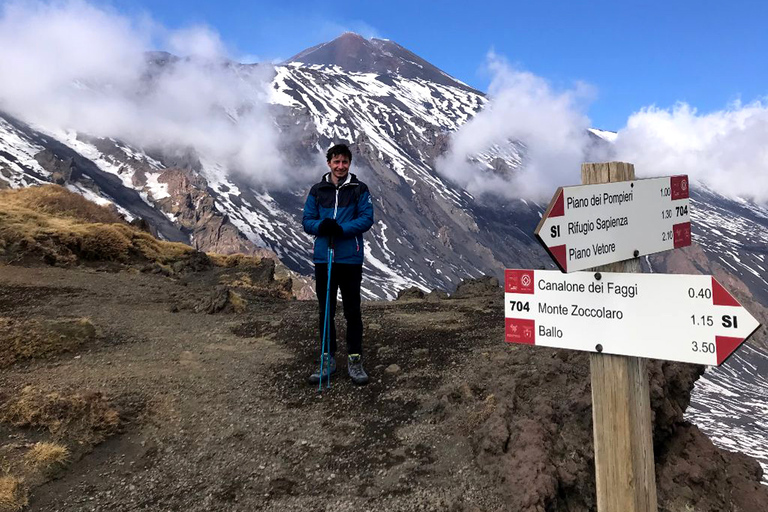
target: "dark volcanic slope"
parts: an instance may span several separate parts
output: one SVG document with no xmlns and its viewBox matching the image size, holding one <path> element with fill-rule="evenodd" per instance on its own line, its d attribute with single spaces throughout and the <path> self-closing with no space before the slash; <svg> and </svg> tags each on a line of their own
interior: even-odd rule
<svg viewBox="0 0 768 512">
<path fill-rule="evenodd" d="M 334 40 L 311 47 L 290 58 L 286 62 L 299 62 L 307 64 L 336 65 L 348 71 L 365 73 L 396 74 L 406 78 L 418 78 L 435 83 L 457 87 L 479 94 L 481 93 L 447 74 L 435 66 L 393 41 L 373 38 L 368 40 L 355 33 L 347 32 Z"/>
</svg>

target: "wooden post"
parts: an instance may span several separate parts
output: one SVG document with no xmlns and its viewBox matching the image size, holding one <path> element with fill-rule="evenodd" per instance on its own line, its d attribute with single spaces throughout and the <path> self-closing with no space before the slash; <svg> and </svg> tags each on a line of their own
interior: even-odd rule
<svg viewBox="0 0 768 512">
<path fill-rule="evenodd" d="M 597 502 L 598 512 L 657 512 L 657 498 L 655 476 L 647 363 L 646 359 L 595 353 L 590 353 Z M 620 162 L 582 164 L 582 184 L 593 184 L 631 180 L 635 178 L 633 164 Z M 639 260 L 635 259 L 597 267 L 593 271 L 616 272 L 640 272 Z"/>
</svg>

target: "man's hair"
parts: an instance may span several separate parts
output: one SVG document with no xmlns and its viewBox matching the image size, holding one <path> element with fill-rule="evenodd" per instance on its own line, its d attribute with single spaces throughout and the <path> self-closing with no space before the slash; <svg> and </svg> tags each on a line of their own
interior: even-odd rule
<svg viewBox="0 0 768 512">
<path fill-rule="evenodd" d="M 337 144 L 330 148 L 327 153 L 327 162 L 330 162 L 336 155 L 346 156 L 351 164 L 352 158 L 352 154 L 350 150 L 346 144 Z"/>
</svg>

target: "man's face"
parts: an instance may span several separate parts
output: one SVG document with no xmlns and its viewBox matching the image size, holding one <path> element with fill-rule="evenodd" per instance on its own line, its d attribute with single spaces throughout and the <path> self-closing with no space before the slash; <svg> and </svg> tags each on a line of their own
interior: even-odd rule
<svg viewBox="0 0 768 512">
<path fill-rule="evenodd" d="M 350 160 L 344 155 L 334 155 L 328 163 L 329 168 L 331 172 L 331 178 L 333 183 L 337 185 L 345 180 L 349 171 L 350 165 Z"/>
</svg>

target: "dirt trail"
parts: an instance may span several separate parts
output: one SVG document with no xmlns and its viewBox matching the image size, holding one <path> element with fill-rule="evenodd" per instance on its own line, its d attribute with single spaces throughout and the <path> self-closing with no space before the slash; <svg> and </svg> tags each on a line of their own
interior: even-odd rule
<svg viewBox="0 0 768 512">
<path fill-rule="evenodd" d="M 346 376 L 344 358 L 330 389 L 320 394 L 305 382 L 317 356 L 315 303 L 248 296 L 245 313 L 208 315 L 178 306 L 201 301 L 211 293 L 210 278 L 177 280 L 153 274 L 39 267 L 0 266 L 0 316 L 11 318 L 89 318 L 97 330 L 97 337 L 74 351 L 49 358 L 18 362 L 0 373 L 0 388 L 11 396 L 27 386 L 51 390 L 100 392 L 121 414 L 121 431 L 92 449 L 86 445 L 55 478 L 30 490 L 29 511 L 286 511 L 321 510 L 594 511 L 594 491 L 588 370 L 584 355 L 504 345 L 501 294 L 438 301 L 370 302 L 363 304 L 365 364 L 373 380 L 367 387 L 355 387 Z M 666 440 L 659 442 L 657 475 L 676 467 L 676 483 L 689 490 L 684 501 L 661 490 L 662 510 L 764 510 L 768 499 L 751 462 L 711 448 L 711 459 L 679 463 L 708 442 L 694 427 L 685 427 L 685 442 L 674 437 L 696 372 L 658 366 L 654 378 L 656 422 L 665 439 L 678 439 L 674 454 Z M 39 430 L 2 425 L 0 435 L 24 446 L 46 435 Z M 702 466 L 719 479 L 719 484 L 691 477 Z M 664 393 L 673 388 L 682 396 L 669 398 Z"/>
<path fill-rule="evenodd" d="M 0 266 L 0 314 L 7 316 L 88 317 L 99 330 L 99 338 L 73 354 L 22 363 L 2 372 L 1 387 L 16 390 L 29 385 L 46 388 L 98 391 L 117 404 L 140 400 L 142 412 L 125 426 L 123 434 L 105 442 L 66 470 L 63 477 L 33 490 L 28 510 L 299 510 L 333 508 L 337 510 L 394 510 L 443 509 L 468 500 L 489 501 L 483 477 L 465 478 L 473 471 L 468 443 L 447 443 L 452 434 L 419 414 L 420 401 L 452 378 L 460 379 L 460 365 L 467 360 L 468 346 L 477 349 L 478 333 L 465 334 L 469 316 L 487 319 L 482 324 L 501 326 L 500 312 L 471 305 L 437 313 L 440 305 L 371 303 L 364 305 L 366 359 L 373 383 L 360 389 L 346 378 L 344 360 L 330 390 L 320 394 L 305 382 L 316 356 L 315 303 L 250 298 L 246 313 L 238 315 L 209 315 L 184 311 L 170 313 L 173 304 L 207 295 L 210 289 L 154 275 Z M 498 328 L 485 339 L 497 343 L 502 333 Z"/>
</svg>

